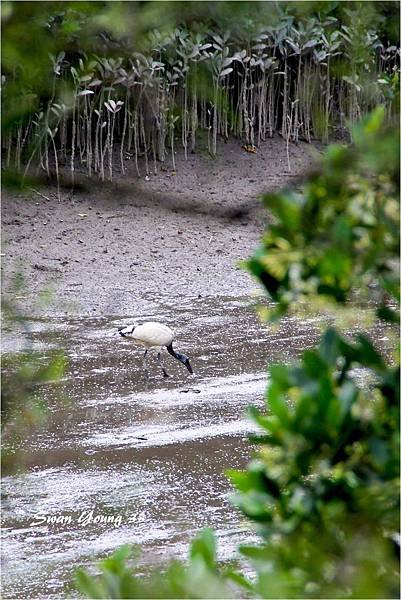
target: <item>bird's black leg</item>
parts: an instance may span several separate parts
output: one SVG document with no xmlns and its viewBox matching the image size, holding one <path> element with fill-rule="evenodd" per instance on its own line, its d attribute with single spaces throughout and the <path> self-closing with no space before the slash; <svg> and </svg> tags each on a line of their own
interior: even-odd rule
<svg viewBox="0 0 401 600">
<path fill-rule="evenodd" d="M 157 357 L 157 359 L 161 367 L 163 374 L 164 377 L 166 378 L 170 377 L 169 376 L 163 365 L 162 361 L 161 352 L 158 352 Z"/>
</svg>

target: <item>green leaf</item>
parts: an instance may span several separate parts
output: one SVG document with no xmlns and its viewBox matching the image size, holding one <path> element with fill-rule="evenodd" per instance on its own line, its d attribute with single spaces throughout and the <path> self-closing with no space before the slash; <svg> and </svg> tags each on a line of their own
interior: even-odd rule
<svg viewBox="0 0 401 600">
<path fill-rule="evenodd" d="M 340 412 L 341 418 L 344 419 L 350 412 L 353 405 L 357 401 L 359 391 L 353 382 L 347 381 L 341 387 L 338 392 L 338 401 L 341 409 Z"/>
<path fill-rule="evenodd" d="M 278 418 L 282 425 L 287 426 L 290 421 L 290 417 L 285 398 L 283 397 L 282 388 L 274 379 L 270 382 L 267 393 L 267 399 L 268 405 L 273 415 L 274 415 Z"/>
<path fill-rule="evenodd" d="M 215 536 L 213 530 L 207 528 L 202 530 L 191 544 L 190 552 L 190 556 L 192 560 L 198 557 L 202 559 L 206 566 L 211 569 L 214 569 L 216 565 L 216 545 Z"/>
<path fill-rule="evenodd" d="M 380 369 L 383 369 L 385 366 L 383 359 L 379 352 L 375 349 L 372 343 L 365 335 L 359 334 L 357 337 L 359 343 L 357 349 L 359 356 L 359 360 L 362 364 Z"/>
<path fill-rule="evenodd" d="M 108 596 L 104 595 L 101 585 L 96 581 L 94 577 L 90 576 L 87 572 L 82 569 L 77 569 L 75 573 L 75 577 L 76 583 L 81 592 L 85 594 L 88 598 L 99 599 L 107 598 Z"/>
<path fill-rule="evenodd" d="M 324 333 L 324 334 L 319 345 L 318 351 L 320 356 L 325 363 L 332 367 L 335 366 L 336 362 L 339 352 L 339 344 L 338 346 L 339 337 L 335 329 L 329 327 Z"/>
<path fill-rule="evenodd" d="M 244 575 L 232 569 L 225 569 L 224 574 L 227 579 L 233 581 L 234 583 L 248 591 L 253 591 L 253 585 L 251 581 L 247 579 Z"/>
<path fill-rule="evenodd" d="M 385 305 L 383 305 L 376 309 L 376 314 L 378 318 L 382 320 L 390 323 L 394 323 L 398 324 L 400 322 L 400 318 L 399 311 L 396 311 L 392 309 Z"/>
</svg>

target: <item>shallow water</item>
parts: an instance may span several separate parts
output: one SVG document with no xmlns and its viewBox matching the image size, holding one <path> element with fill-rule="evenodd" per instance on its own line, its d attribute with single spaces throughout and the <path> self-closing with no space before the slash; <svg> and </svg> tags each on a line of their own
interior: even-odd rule
<svg viewBox="0 0 401 600">
<path fill-rule="evenodd" d="M 176 349 L 189 355 L 196 375 L 191 377 L 183 366 L 166 353 L 165 366 L 173 377 L 163 380 L 154 356 L 148 360 L 149 378 L 143 371 L 141 349 L 113 334 L 117 326 L 133 320 L 133 314 L 97 319 L 43 319 L 31 321 L 28 333 L 4 335 L 4 345 L 10 349 L 28 344 L 43 351 L 56 347 L 63 347 L 70 361 L 63 383 L 63 402 L 50 384 L 41 390 L 49 409 L 49 417 L 45 427 L 28 436 L 23 444 L 28 469 L 3 479 L 3 598 L 58 598 L 66 595 L 74 569 L 108 553 L 123 543 L 141 544 L 141 564 L 153 564 L 173 556 L 182 558 L 186 556 L 189 541 L 201 527 L 210 526 L 217 531 L 220 559 L 233 558 L 236 545 L 254 537 L 247 524 L 229 502 L 230 486 L 224 475 L 226 468 L 244 468 L 253 451 L 246 436 L 255 428 L 245 414 L 249 404 L 263 407 L 267 364 L 278 361 L 287 362 L 318 339 L 317 320 L 286 319 L 277 331 L 261 326 L 249 300 L 232 298 L 180 299 L 180 305 L 160 300 L 152 313 L 136 315 L 134 319 L 163 321 L 177 331 Z M 386 332 L 376 330 L 382 345 L 386 346 Z"/>
</svg>

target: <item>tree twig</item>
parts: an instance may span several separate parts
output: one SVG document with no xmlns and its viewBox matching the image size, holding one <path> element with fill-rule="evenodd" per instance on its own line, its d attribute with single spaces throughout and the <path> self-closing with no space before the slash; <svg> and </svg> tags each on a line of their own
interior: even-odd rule
<svg viewBox="0 0 401 600">
<path fill-rule="evenodd" d="M 46 196 L 37 190 L 33 188 L 29 188 L 30 191 L 32 191 L 38 195 L 49 201 L 50 201 L 50 198 Z"/>
</svg>

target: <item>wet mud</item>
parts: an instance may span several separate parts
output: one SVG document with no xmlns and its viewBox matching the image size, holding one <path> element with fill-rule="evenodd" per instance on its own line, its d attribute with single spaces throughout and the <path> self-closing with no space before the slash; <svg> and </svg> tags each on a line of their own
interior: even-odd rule
<svg viewBox="0 0 401 600">
<path fill-rule="evenodd" d="M 255 538 L 251 527 L 230 503 L 231 487 L 224 473 L 228 468 L 244 468 L 254 451 L 246 436 L 256 428 L 246 415 L 250 404 L 263 408 L 267 377 L 266 366 L 275 362 L 288 362 L 316 343 L 319 335 L 319 319 L 285 319 L 278 330 L 260 324 L 251 299 L 223 297 L 205 299 L 183 298 L 180 307 L 161 299 L 146 313 L 93 318 L 40 318 L 29 321 L 29 332 L 5 332 L 4 345 L 39 348 L 45 353 L 54 348 L 63 348 L 68 359 L 68 366 L 60 389 L 50 384 L 40 390 L 50 413 L 45 426 L 26 437 L 21 447 L 26 463 L 26 469 L 3 479 L 3 598 L 56 598 L 73 593 L 69 588 L 74 568 L 88 565 L 124 543 L 140 545 L 142 553 L 138 561 L 144 568 L 172 557 L 185 558 L 190 540 L 201 527 L 210 526 L 217 531 L 220 559 L 234 558 L 236 545 Z M 194 376 L 165 352 L 165 365 L 172 376 L 164 380 L 154 355 L 149 357 L 147 377 L 142 366 L 142 349 L 114 334 L 117 327 L 134 319 L 139 322 L 149 320 L 162 321 L 177 331 L 176 348 L 189 355 L 195 372 Z M 378 329 L 372 332 L 382 347 L 389 344 L 386 330 Z"/>
</svg>

